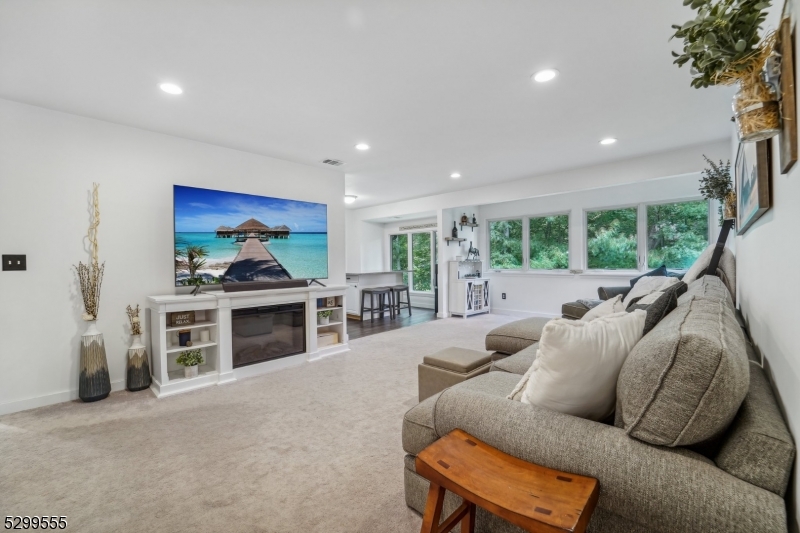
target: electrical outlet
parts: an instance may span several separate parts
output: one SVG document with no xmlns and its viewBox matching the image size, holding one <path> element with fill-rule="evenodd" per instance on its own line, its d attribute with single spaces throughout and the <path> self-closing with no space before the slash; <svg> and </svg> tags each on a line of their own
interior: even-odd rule
<svg viewBox="0 0 800 533">
<path fill-rule="evenodd" d="M 506 293 L 502 293 L 502 299 L 506 299 Z"/>
<path fill-rule="evenodd" d="M 26 255 L 2 255 L 2 271 L 26 271 Z"/>
</svg>

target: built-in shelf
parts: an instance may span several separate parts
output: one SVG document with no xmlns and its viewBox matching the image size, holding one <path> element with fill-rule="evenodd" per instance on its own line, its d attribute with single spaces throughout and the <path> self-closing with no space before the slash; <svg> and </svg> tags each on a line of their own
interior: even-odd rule
<svg viewBox="0 0 800 533">
<path fill-rule="evenodd" d="M 167 332 L 199 328 L 207 327 L 216 326 L 216 322 L 212 321 L 198 321 L 191 325 L 177 326 L 170 326 L 166 328 Z"/>
<path fill-rule="evenodd" d="M 182 381 L 187 382 L 202 379 L 212 375 L 216 375 L 219 373 L 216 369 L 209 365 L 204 364 L 199 367 L 197 376 L 190 378 L 186 378 L 184 368 L 168 372 L 169 382 L 172 383 Z"/>
<path fill-rule="evenodd" d="M 317 324 L 317 326 L 318 328 L 323 327 L 333 326 L 342 324 L 344 322 L 338 321 L 334 321 L 336 322 L 330 322 L 327 324 Z"/>
<path fill-rule="evenodd" d="M 167 354 L 191 350 L 200 348 L 204 348 L 213 346 L 217 346 L 217 343 L 212 341 L 206 342 L 193 342 L 193 346 L 175 346 L 169 347 L 166 351 Z"/>
<path fill-rule="evenodd" d="M 332 310 L 342 309 L 344 307 L 340 306 L 335 306 L 331 307 L 319 307 L 318 306 L 317 311 Z"/>
<path fill-rule="evenodd" d="M 461 238 L 445 237 L 444 239 L 447 243 L 448 247 L 450 242 L 456 242 L 458 243 L 463 242 L 467 240 L 466 238 Z"/>
</svg>

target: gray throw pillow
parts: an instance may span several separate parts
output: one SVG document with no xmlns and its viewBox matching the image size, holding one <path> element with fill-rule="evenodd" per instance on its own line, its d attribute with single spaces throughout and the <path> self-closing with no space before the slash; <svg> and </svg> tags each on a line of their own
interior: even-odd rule
<svg viewBox="0 0 800 533">
<path fill-rule="evenodd" d="M 677 307 L 678 303 L 678 296 L 686 292 L 688 286 L 684 283 L 680 282 L 669 287 L 663 291 L 658 291 L 654 293 L 633 299 L 626 309 L 627 312 L 632 312 L 638 309 L 647 311 L 647 315 L 644 327 L 643 335 L 647 335 L 661 320 Z"/>
<path fill-rule="evenodd" d="M 652 444 L 668 446 L 686 446 L 706 441 L 721 435 L 732 421 L 748 391 L 749 373 L 745 339 L 732 309 L 718 298 L 692 297 L 670 313 L 646 336 L 639 341 L 624 363 L 617 384 L 617 423 L 632 437 Z"/>
</svg>

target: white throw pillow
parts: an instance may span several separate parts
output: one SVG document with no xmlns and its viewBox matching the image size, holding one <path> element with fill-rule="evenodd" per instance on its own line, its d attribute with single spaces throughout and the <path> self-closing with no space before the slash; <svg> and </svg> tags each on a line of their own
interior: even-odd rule
<svg viewBox="0 0 800 533">
<path fill-rule="evenodd" d="M 589 310 L 581 319 L 584 321 L 590 321 L 599 317 L 621 312 L 626 310 L 624 306 L 623 307 L 622 295 L 618 295 L 606 301 Z"/>
<path fill-rule="evenodd" d="M 677 277 L 654 276 L 648 276 L 640 279 L 628 293 L 623 302 L 625 310 L 633 299 L 650 294 L 657 291 L 661 291 L 681 281 Z"/>
<path fill-rule="evenodd" d="M 539 406 L 571 415 L 598 421 L 607 418 L 615 409 L 617 380 L 622 366 L 629 353 L 641 338 L 647 313 L 641 309 L 630 313 L 622 312 L 600 317 L 589 322 L 564 319 L 552 319 L 543 329 L 536 358 L 529 370 L 507 398 Z"/>
</svg>

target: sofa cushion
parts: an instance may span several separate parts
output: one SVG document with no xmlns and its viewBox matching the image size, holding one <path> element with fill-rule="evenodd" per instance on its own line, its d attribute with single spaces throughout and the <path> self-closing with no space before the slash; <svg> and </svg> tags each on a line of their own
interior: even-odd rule
<svg viewBox="0 0 800 533">
<path fill-rule="evenodd" d="M 665 317 L 677 307 L 677 297 L 688 289 L 684 282 L 679 282 L 662 291 L 657 291 L 646 296 L 634 299 L 627 308 L 627 312 L 631 312 L 638 309 L 646 311 L 647 315 L 645 322 L 643 334 L 646 335 Z"/>
<path fill-rule="evenodd" d="M 590 310 L 590 307 L 578 301 L 573 302 L 569 302 L 562 304 L 562 318 L 579 319 L 586 313 Z"/>
<path fill-rule="evenodd" d="M 749 388 L 749 370 L 744 337 L 731 308 L 717 298 L 693 297 L 673 311 L 636 345 L 621 369 L 617 387 L 617 420 L 630 436 L 653 444 L 669 446 L 683 446 L 703 442 L 721 434 L 733 420 Z"/>
<path fill-rule="evenodd" d="M 416 455 L 426 447 L 437 440 L 440 436 L 435 432 L 434 417 L 436 403 L 442 393 L 437 393 L 406 412 L 403 420 L 402 435 L 403 448 L 408 454 Z M 490 372 L 456 385 L 447 390 L 460 388 L 500 397 L 506 397 L 519 380 L 519 375 L 502 372 Z"/>
<path fill-rule="evenodd" d="M 731 297 L 735 304 L 736 284 L 736 266 L 735 257 L 728 247 L 724 247 L 717 270 L 714 274 L 722 277 Z M 705 275 L 717 244 L 712 244 L 703 252 L 689 269 L 684 276 L 683 281 L 689 284 Z"/>
<path fill-rule="evenodd" d="M 795 454 L 795 445 L 779 409 L 771 387 L 761 367 L 751 362 L 750 367 L 750 388 L 714 460 L 718 467 L 738 478 L 784 497 L 787 487 Z"/>
<path fill-rule="evenodd" d="M 487 351 L 496 351 L 509 354 L 514 354 L 536 342 L 541 338 L 541 333 L 544 326 L 551 318 L 533 317 L 508 323 L 492 330 L 486 335 L 485 342 L 485 347 Z"/>
<path fill-rule="evenodd" d="M 715 276 L 705 276 L 690 283 L 685 293 L 679 296 L 678 301 L 679 306 L 683 305 L 687 302 L 694 296 L 699 296 L 709 298 L 713 298 L 724 302 L 732 309 L 734 309 L 734 304 L 730 294 L 723 281 L 719 278 Z"/>
<path fill-rule="evenodd" d="M 501 371 L 519 375 L 524 375 L 531 366 L 536 356 L 538 349 L 538 342 L 512 355 L 501 360 L 495 360 L 490 371 Z"/>
<path fill-rule="evenodd" d="M 591 309 L 579 319 L 582 321 L 591 321 L 597 318 L 620 312 L 625 311 L 625 307 L 623 305 L 623 297 L 621 294 L 607 300 L 603 301 L 603 303 Z"/>
<path fill-rule="evenodd" d="M 623 302 L 625 309 L 635 299 L 657 291 L 662 291 L 673 285 L 680 283 L 677 278 L 662 276 L 648 276 L 640 279 L 634 286 L 625 296 Z"/>
</svg>

